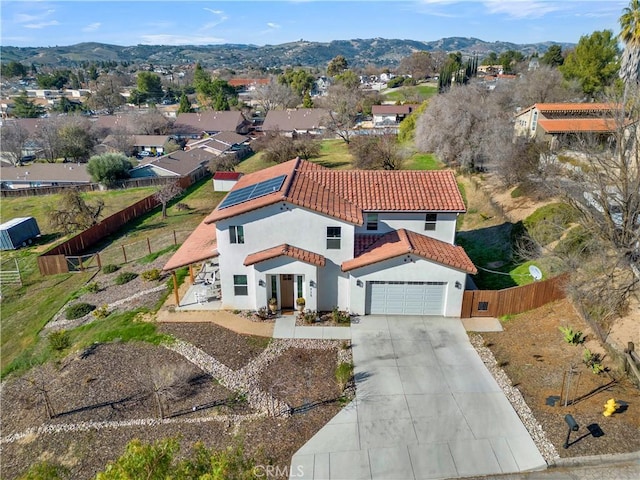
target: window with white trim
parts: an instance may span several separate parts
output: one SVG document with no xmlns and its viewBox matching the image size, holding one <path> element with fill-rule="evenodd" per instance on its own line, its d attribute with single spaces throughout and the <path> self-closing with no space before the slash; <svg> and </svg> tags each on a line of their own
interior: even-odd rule
<svg viewBox="0 0 640 480">
<path fill-rule="evenodd" d="M 243 226 L 231 226 L 229 227 L 230 239 L 230 243 L 233 244 L 244 244 L 244 233 Z"/>
<path fill-rule="evenodd" d="M 327 249 L 341 249 L 341 227 L 327 227 Z"/>
<path fill-rule="evenodd" d="M 427 213 L 425 217 L 425 231 L 435 231 L 436 229 L 437 217 L 437 213 Z"/>
<path fill-rule="evenodd" d="M 370 231 L 374 231 L 378 230 L 378 214 L 376 213 L 367 213 L 366 216 L 366 230 Z"/>
<path fill-rule="evenodd" d="M 248 284 L 247 275 L 233 275 L 234 285 L 234 295 L 239 296 L 244 296 L 248 295 Z"/>
</svg>

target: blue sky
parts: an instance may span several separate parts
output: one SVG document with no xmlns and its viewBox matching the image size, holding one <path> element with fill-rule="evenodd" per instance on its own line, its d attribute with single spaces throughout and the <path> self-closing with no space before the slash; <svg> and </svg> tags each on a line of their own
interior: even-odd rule
<svg viewBox="0 0 640 480">
<path fill-rule="evenodd" d="M 597 30 L 609 29 L 619 33 L 618 18 L 629 0 L 527 0 L 413 0 L 322 1 L 306 0 L 274 1 L 167 1 L 50 1 L 0 0 L 1 46 L 62 46 L 91 41 L 121 45 L 154 44 L 166 45 L 239 43 L 260 45 L 284 43 L 301 39 L 320 42 L 358 38 L 393 38 L 429 41 L 451 36 L 474 37 L 487 41 L 507 41 L 517 43 L 532 43 L 546 41 L 577 43 L 581 35 L 588 35 Z"/>
</svg>

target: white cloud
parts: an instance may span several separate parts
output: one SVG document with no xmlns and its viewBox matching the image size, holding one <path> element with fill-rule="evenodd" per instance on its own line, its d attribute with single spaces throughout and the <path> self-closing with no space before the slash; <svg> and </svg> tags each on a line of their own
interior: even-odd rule
<svg viewBox="0 0 640 480">
<path fill-rule="evenodd" d="M 88 25 L 81 29 L 85 32 L 90 32 L 98 30 L 100 28 L 101 24 L 100 22 L 95 22 L 93 23 Z"/>
<path fill-rule="evenodd" d="M 58 24 L 60 23 L 56 20 L 52 20 L 50 21 L 46 21 L 35 23 L 24 24 L 23 26 L 24 28 L 33 29 L 41 29 L 50 26 L 60 25 Z"/>
<path fill-rule="evenodd" d="M 539 18 L 545 16 L 546 14 L 564 9 L 568 4 L 562 5 L 562 2 L 532 1 L 519 1 L 513 0 L 509 1 L 499 0 L 485 0 L 484 4 L 490 14 L 504 14 L 512 18 L 518 19 L 529 18 Z"/>
<path fill-rule="evenodd" d="M 204 24 L 198 31 L 204 31 L 215 27 L 226 21 L 229 17 L 221 10 L 215 10 L 208 8 L 204 8 L 204 10 L 209 12 L 213 14 L 216 18 L 216 19 L 210 22 Z"/>
<path fill-rule="evenodd" d="M 272 22 L 268 22 L 267 25 L 269 28 L 274 29 L 280 29 L 281 27 L 280 25 Z"/>
<path fill-rule="evenodd" d="M 158 45 L 200 45 L 225 43 L 225 40 L 221 38 L 198 35 L 191 36 L 163 34 L 149 34 L 141 36 L 141 44 Z"/>
</svg>

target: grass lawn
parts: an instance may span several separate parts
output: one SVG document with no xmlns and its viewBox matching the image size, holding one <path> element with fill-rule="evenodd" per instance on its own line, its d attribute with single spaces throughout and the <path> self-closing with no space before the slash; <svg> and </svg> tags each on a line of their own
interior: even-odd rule
<svg viewBox="0 0 640 480">
<path fill-rule="evenodd" d="M 49 208 L 58 205 L 62 197 L 61 193 L 52 195 L 44 195 L 24 197 L 7 197 L 2 199 L 2 208 L 0 212 L 0 221 L 4 222 L 16 217 L 34 216 L 43 235 L 57 234 L 48 223 L 47 212 Z M 99 199 L 104 200 L 102 219 L 150 195 L 156 190 L 152 186 L 132 189 L 88 192 L 82 194 L 83 199 L 89 204 L 93 204 Z"/>
<path fill-rule="evenodd" d="M 437 84 L 423 84 L 415 86 L 403 87 L 381 92 L 387 101 L 403 102 L 410 101 L 419 101 L 419 103 L 428 99 L 437 94 L 438 90 Z"/>
<path fill-rule="evenodd" d="M 322 141 L 320 156 L 310 160 L 325 167 L 330 168 L 346 170 L 352 168 L 352 156 L 348 149 L 347 143 L 340 139 L 331 139 Z"/>
<path fill-rule="evenodd" d="M 259 152 L 239 162 L 241 163 L 236 167 L 236 171 L 246 174 L 261 170 L 275 165 L 275 162 L 269 162 L 263 159 L 263 152 Z"/>
<path fill-rule="evenodd" d="M 38 342 L 38 335 L 41 330 L 69 299 L 71 294 L 89 281 L 92 273 L 76 273 L 41 277 L 37 265 L 37 256 L 40 252 L 37 246 L 11 252 L 12 257 L 8 259 L 3 255 L 3 269 L 13 269 L 13 258 L 17 258 L 19 263 L 24 286 L 19 288 L 9 286 L 3 287 L 1 326 L 2 330 L 1 347 L 1 361 L 2 375 L 8 373 L 7 367 L 16 360 L 12 368 L 20 368 L 21 361 L 30 362 L 34 359 L 45 359 L 48 353 L 42 345 L 47 342 Z M 213 192 L 211 180 L 207 178 L 193 186 L 180 198 L 171 203 L 168 209 L 168 217 L 162 220 L 159 208 L 128 224 L 118 235 L 105 240 L 104 245 L 111 243 L 108 250 L 120 251 L 123 244 L 130 244 L 137 241 L 146 248 L 146 243 L 143 239 L 150 238 L 154 250 L 173 243 L 173 230 L 185 233 L 178 241 L 182 241 L 202 220 L 224 196 L 224 192 Z M 121 203 L 120 194 L 130 198 L 129 204 L 137 200 L 136 196 L 130 196 L 130 190 L 104 192 L 113 204 Z M 44 204 L 43 200 L 51 197 L 23 197 L 19 199 L 30 203 L 34 198 Z M 190 209 L 181 211 L 173 208 L 178 202 L 187 204 Z M 103 265 L 109 262 L 108 254 L 104 255 Z M 137 197 L 141 198 L 146 195 L 139 193 Z"/>
<path fill-rule="evenodd" d="M 405 170 L 439 170 L 445 168 L 444 164 L 438 160 L 434 154 L 416 152 L 404 163 L 403 168 Z"/>
</svg>

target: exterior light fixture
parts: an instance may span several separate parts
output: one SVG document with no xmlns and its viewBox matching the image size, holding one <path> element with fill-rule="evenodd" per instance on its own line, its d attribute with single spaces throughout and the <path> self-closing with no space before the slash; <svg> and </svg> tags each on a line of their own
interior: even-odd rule
<svg viewBox="0 0 640 480">
<path fill-rule="evenodd" d="M 576 421 L 571 414 L 567 414 L 564 418 L 568 426 L 568 431 L 566 439 L 563 445 L 563 448 L 567 449 L 569 446 L 569 441 L 570 435 L 572 431 L 578 431 L 579 427 L 578 423 Z"/>
</svg>

